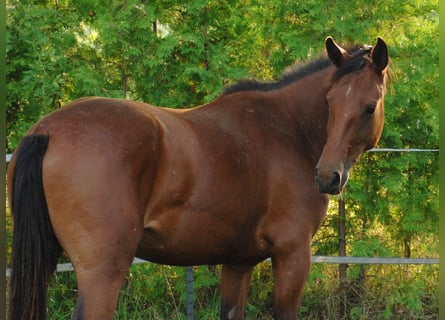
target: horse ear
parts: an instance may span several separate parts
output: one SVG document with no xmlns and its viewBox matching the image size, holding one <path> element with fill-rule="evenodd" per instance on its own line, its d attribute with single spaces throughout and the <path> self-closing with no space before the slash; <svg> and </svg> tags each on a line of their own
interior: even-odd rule
<svg viewBox="0 0 445 320">
<path fill-rule="evenodd" d="M 350 56 L 346 50 L 337 45 L 331 36 L 330 36 L 328 37 L 327 37 L 325 42 L 326 46 L 326 50 L 329 57 L 332 62 L 338 67 L 340 67 Z"/>
<path fill-rule="evenodd" d="M 372 49 L 371 56 L 377 73 L 381 73 L 387 66 L 389 57 L 388 50 L 386 43 L 383 40 L 382 38 L 378 37 L 376 46 Z"/>
</svg>

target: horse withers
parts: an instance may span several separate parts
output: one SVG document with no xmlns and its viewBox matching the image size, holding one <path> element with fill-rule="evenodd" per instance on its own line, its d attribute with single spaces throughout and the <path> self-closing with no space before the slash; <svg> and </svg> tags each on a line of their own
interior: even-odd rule
<svg viewBox="0 0 445 320">
<path fill-rule="evenodd" d="M 311 239 L 323 220 L 328 206 L 328 194 L 340 194 L 348 178 L 348 172 L 363 152 L 375 146 L 382 132 L 384 116 L 383 102 L 386 90 L 388 48 L 380 37 L 374 47 L 361 47 L 345 50 L 328 37 L 326 41 L 327 56 L 293 68 L 273 82 L 242 81 L 229 88 L 212 103 L 181 111 L 156 107 L 135 101 L 90 97 L 77 100 L 43 118 L 30 129 L 13 155 L 8 171 L 8 187 L 14 221 L 12 270 L 9 310 L 10 319 L 46 319 L 47 284 L 63 250 L 74 265 L 78 286 L 78 296 L 73 319 L 112 319 L 123 280 L 135 256 L 157 263 L 176 265 L 222 264 L 221 279 L 221 319 L 243 319 L 250 279 L 254 266 L 268 257 L 272 260 L 274 279 L 274 319 L 296 319 L 304 285 L 311 265 Z"/>
</svg>

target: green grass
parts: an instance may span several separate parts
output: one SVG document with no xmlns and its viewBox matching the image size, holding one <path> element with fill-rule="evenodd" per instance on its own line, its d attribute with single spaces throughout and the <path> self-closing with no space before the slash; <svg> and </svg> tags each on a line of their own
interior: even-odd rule
<svg viewBox="0 0 445 320">
<path fill-rule="evenodd" d="M 314 264 L 306 286 L 300 312 L 300 318 L 309 320 L 330 319 L 360 320 L 411 319 L 415 320 L 438 319 L 438 266 L 418 266 L 380 265 L 366 266 L 364 276 L 360 279 L 348 278 L 343 290 L 339 288 L 337 265 Z M 115 319 L 165 319 L 182 320 L 186 319 L 185 268 L 163 266 L 152 264 L 134 265 L 128 274 L 120 294 Z M 202 267 L 194 267 L 194 293 L 195 319 L 219 319 L 219 281 L 220 267 Z M 266 320 L 271 318 L 273 302 L 272 289 L 272 275 L 270 263 L 266 262 L 256 267 L 252 280 L 246 313 L 248 319 Z M 77 293 L 74 273 L 66 272 L 55 275 L 49 290 L 49 319 L 57 320 L 70 318 Z M 349 275 L 356 275 L 357 265 L 349 268 Z"/>
</svg>

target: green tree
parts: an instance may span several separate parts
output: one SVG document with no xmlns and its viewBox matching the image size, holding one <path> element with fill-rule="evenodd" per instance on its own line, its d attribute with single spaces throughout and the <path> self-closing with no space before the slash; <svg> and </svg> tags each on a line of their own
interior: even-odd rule
<svg viewBox="0 0 445 320">
<path fill-rule="evenodd" d="M 26 2 L 8 2 L 7 33 L 6 51 L 7 55 L 6 62 L 7 86 L 6 90 L 7 96 L 7 126 L 9 150 L 13 149 L 28 127 L 37 119 L 58 107 L 60 99 L 63 95 L 64 69 L 68 63 L 65 53 L 66 49 L 71 46 L 75 39 L 71 33 L 65 30 L 66 23 L 65 12 L 43 6 L 32 6 Z"/>
<path fill-rule="evenodd" d="M 386 98 L 385 130 L 378 146 L 392 148 L 437 148 L 439 139 L 438 118 L 438 1 L 353 1 L 302 1 L 224 0 L 156 1 L 136 0 L 118 1 L 90 0 L 25 1 L 7 0 L 7 89 L 7 151 L 12 151 L 26 130 L 41 117 L 79 97 L 91 95 L 137 99 L 156 105 L 179 108 L 200 105 L 216 98 L 225 85 L 243 77 L 255 77 L 265 80 L 274 78 L 295 61 L 304 61 L 323 54 L 323 41 L 329 34 L 344 44 L 363 43 L 374 44 L 377 36 L 382 36 L 389 45 L 392 73 Z M 438 255 L 438 153 L 369 153 L 364 155 L 353 171 L 348 185 L 339 202 L 345 204 L 344 221 L 338 217 L 338 198 L 334 198 L 323 226 L 314 239 L 313 251 L 317 254 L 335 255 L 339 249 L 339 225 L 343 223 L 346 255 L 419 257 Z M 363 285 L 381 276 L 374 266 L 349 266 L 346 280 Z M 270 299 L 270 282 L 260 267 L 255 276 L 269 282 L 267 288 L 253 287 L 255 297 Z M 416 284 L 426 295 L 428 279 L 438 277 L 435 271 L 421 278 L 422 285 Z M 310 279 L 322 279 L 326 269 L 316 266 Z M 351 316 L 357 315 L 358 305 L 350 304 L 345 312 Z M 386 303 L 383 317 L 391 317 L 393 302 Z M 255 310 L 251 307 L 252 317 L 268 310 Z M 418 304 L 412 303 L 412 313 L 418 315 Z M 317 295 L 323 294 L 326 290 L 318 290 Z M 397 291 L 398 296 L 409 297 Z"/>
</svg>

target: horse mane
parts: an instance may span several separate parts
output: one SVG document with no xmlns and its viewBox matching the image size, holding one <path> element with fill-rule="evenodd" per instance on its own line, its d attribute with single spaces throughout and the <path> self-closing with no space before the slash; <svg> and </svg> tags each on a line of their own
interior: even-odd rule
<svg viewBox="0 0 445 320">
<path fill-rule="evenodd" d="M 331 66 L 332 64 L 331 60 L 325 54 L 311 61 L 304 63 L 297 62 L 286 69 L 276 80 L 268 81 L 262 81 L 255 79 L 243 79 L 229 86 L 224 89 L 222 95 L 226 95 L 237 92 L 246 91 L 270 91 L 282 88 L 287 86 L 308 76 Z M 346 49 L 351 56 L 351 58 L 343 65 L 338 69 L 334 76 L 334 81 L 336 81 L 346 74 L 361 70 L 366 64 L 367 60 L 365 56 L 369 55 L 371 48 L 370 46 L 361 46 L 355 45 Z"/>
</svg>

